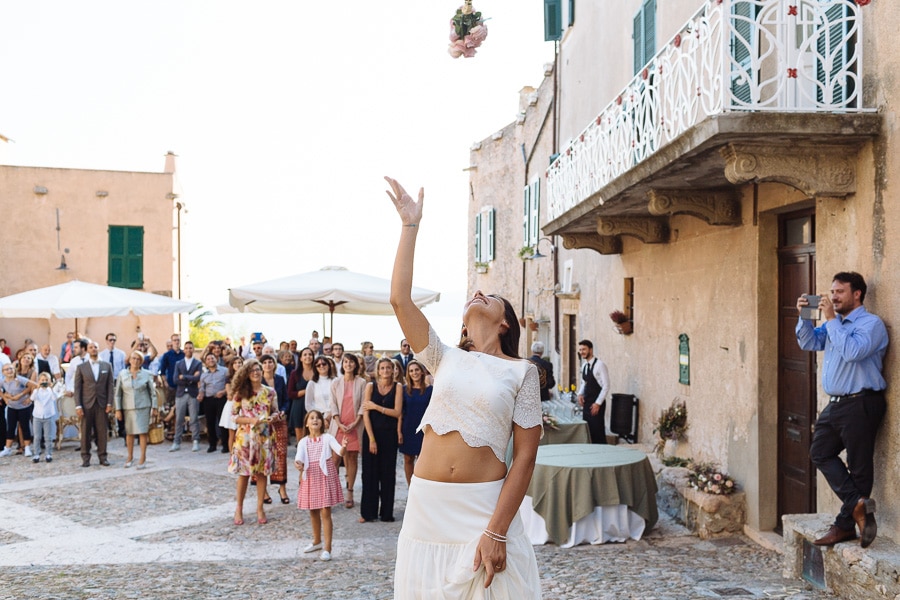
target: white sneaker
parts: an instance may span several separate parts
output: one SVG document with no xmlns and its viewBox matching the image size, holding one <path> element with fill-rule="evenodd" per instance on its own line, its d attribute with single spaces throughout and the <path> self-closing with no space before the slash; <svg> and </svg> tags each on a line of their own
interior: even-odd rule
<svg viewBox="0 0 900 600">
<path fill-rule="evenodd" d="M 193 441 L 192 448 L 192 452 L 198 452 L 200 449 L 199 441 Z"/>
<path fill-rule="evenodd" d="M 308 553 L 316 551 L 321 549 L 322 548 L 322 544 L 321 542 L 317 544 L 309 543 L 311 544 L 307 545 L 303 550 L 303 553 Z"/>
<path fill-rule="evenodd" d="M 11 448 L 7 447 L 0 451 L 0 457 L 6 457 L 11 455 L 12 453 Z"/>
<path fill-rule="evenodd" d="M 25 457 L 31 457 L 33 456 L 33 452 L 30 445 L 25 447 L 24 454 Z"/>
<path fill-rule="evenodd" d="M 170 447 L 169 452 L 175 452 L 180 450 L 180 444 L 176 443 L 172 443 L 174 444 Z"/>
<path fill-rule="evenodd" d="M 331 559 L 331 554 L 330 552 L 326 550 L 321 553 L 320 558 L 323 561 L 330 561 Z"/>
</svg>

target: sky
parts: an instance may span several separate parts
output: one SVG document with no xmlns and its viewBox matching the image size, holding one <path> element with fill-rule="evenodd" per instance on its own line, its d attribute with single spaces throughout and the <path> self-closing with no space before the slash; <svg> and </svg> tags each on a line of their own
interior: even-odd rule
<svg viewBox="0 0 900 600">
<path fill-rule="evenodd" d="M 459 0 L 348 0 L 344 2 L 154 0 L 136 1 L 6 0 L 0 4 L 0 133 L 15 141 L 0 145 L 0 164 L 162 172 L 166 151 L 176 152 L 179 196 L 186 208 L 183 218 L 183 296 L 212 308 L 226 303 L 229 288 L 335 265 L 389 279 L 400 226 L 381 177 L 394 176 L 411 191 L 426 187 L 425 215 L 418 240 L 414 285 L 442 292 L 441 301 L 424 311 L 444 339 L 457 335 L 466 290 L 469 147 L 515 120 L 520 88 L 541 84 L 544 64 L 553 62 L 553 43 L 543 42 L 542 1 L 476 0 L 474 7 L 486 16 L 489 36 L 474 58 L 453 60 L 447 53 L 449 23 Z M 324 333 L 322 316 L 223 315 L 227 332 L 235 336 L 263 330 L 269 340 L 306 339 L 313 328 Z M 402 334 L 394 318 L 335 315 L 335 337 L 351 349 L 366 338 L 380 348 L 397 348 Z M 219 250 L 211 259 L 210 244 Z"/>
</svg>

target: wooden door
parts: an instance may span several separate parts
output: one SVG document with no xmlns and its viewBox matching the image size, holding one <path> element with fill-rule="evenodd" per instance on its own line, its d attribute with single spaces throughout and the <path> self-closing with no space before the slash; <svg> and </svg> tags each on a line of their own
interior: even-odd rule
<svg viewBox="0 0 900 600">
<path fill-rule="evenodd" d="M 816 498 L 816 474 L 809 457 L 812 427 L 816 417 L 816 353 L 800 350 L 796 340 L 795 329 L 797 318 L 796 300 L 802 293 L 816 293 L 815 266 L 815 228 L 814 211 L 784 215 L 779 222 L 779 280 L 778 410 L 778 528 L 780 532 L 782 515 L 815 512 Z"/>
</svg>

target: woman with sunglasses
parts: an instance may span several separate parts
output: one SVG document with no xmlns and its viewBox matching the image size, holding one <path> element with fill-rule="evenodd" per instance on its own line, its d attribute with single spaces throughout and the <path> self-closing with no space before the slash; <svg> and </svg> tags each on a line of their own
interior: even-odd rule
<svg viewBox="0 0 900 600">
<path fill-rule="evenodd" d="M 327 357 L 321 356 L 316 358 L 314 364 L 315 372 L 312 379 L 307 385 L 306 394 L 306 411 L 317 410 L 324 415 L 326 428 L 331 425 L 332 386 L 336 376 L 334 363 Z"/>
<path fill-rule="evenodd" d="M 394 580 L 395 598 L 484 598 L 488 586 L 490 597 L 523 599 L 540 598 L 541 586 L 534 551 L 518 512 L 532 475 L 542 428 L 539 381 L 535 365 L 518 357 L 520 332 L 518 320 L 510 303 L 501 297 L 483 294 L 479 289 L 464 306 L 462 339 L 456 348 L 443 343 L 411 297 L 415 248 L 421 218 L 425 190 L 420 190 L 416 202 L 397 181 L 386 177 L 391 189 L 388 193 L 403 223 L 392 275 L 390 300 L 403 332 L 419 360 L 435 375 L 435 387 L 420 427 L 424 433 L 421 455 L 415 465 L 398 545 Z M 508 469 L 504 458 L 511 439 L 514 459 Z"/>
</svg>

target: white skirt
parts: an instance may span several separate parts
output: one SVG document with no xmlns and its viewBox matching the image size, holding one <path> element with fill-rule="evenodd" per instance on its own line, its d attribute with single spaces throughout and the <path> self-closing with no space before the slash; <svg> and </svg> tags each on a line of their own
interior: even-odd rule
<svg viewBox="0 0 900 600">
<path fill-rule="evenodd" d="M 237 429 L 237 425 L 234 420 L 233 414 L 232 414 L 234 402 L 232 400 L 228 400 L 225 405 L 222 412 L 219 423 L 219 426 L 226 429 L 235 430 Z"/>
<path fill-rule="evenodd" d="M 486 574 L 484 566 L 473 572 L 475 551 L 483 531 L 494 513 L 504 480 L 482 483 L 444 483 L 412 477 L 401 531 L 399 535 L 394 581 L 394 598 L 398 600 L 417 599 L 479 600 L 502 599 L 524 600 L 541 598 L 541 586 L 534 552 L 518 513 L 511 522 L 508 532 L 506 568 L 495 574 L 491 587 L 484 589 Z"/>
</svg>

